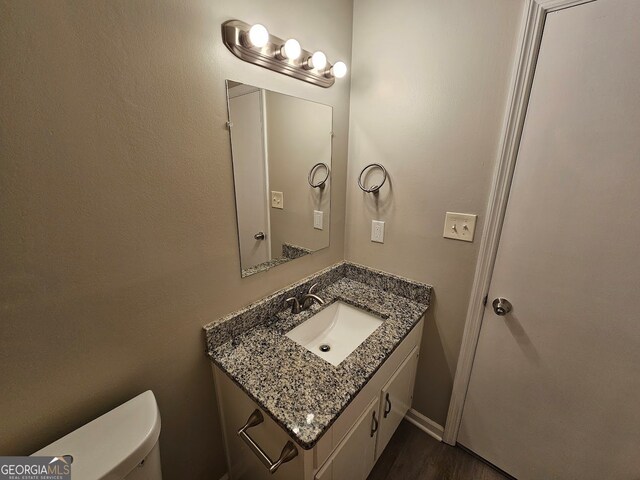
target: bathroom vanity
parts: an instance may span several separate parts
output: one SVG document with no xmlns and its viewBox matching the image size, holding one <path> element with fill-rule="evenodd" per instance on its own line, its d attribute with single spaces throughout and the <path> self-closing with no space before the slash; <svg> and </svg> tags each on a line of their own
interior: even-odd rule
<svg viewBox="0 0 640 480">
<path fill-rule="evenodd" d="M 224 435 L 230 478 L 321 480 L 365 479 L 411 405 L 423 323 L 422 318 L 429 304 L 431 290 L 429 286 L 347 262 L 343 262 L 313 275 L 258 302 L 206 326 L 207 353 L 212 360 L 217 395 Z M 290 298 L 305 299 L 297 313 Z M 318 301 L 311 301 L 305 296 L 311 288 Z"/>
</svg>

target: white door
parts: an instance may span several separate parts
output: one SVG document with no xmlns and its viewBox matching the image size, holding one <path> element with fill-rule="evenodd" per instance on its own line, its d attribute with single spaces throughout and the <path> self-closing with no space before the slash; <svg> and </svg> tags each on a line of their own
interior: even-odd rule
<svg viewBox="0 0 640 480">
<path fill-rule="evenodd" d="M 270 260 L 268 207 L 267 200 L 267 170 L 266 166 L 263 124 L 262 92 L 258 90 L 233 96 L 233 87 L 230 91 L 229 105 L 231 126 L 231 137 L 238 223 L 241 260 L 241 267 L 245 269 Z M 260 233 L 264 233 L 264 238 L 255 238 Z"/>
<path fill-rule="evenodd" d="M 519 479 L 640 480 L 640 0 L 599 0 L 548 14 L 513 181 L 458 439 L 460 443 Z M 511 314 L 496 316 L 490 303 L 497 297 L 505 297 L 514 305 Z"/>
</svg>

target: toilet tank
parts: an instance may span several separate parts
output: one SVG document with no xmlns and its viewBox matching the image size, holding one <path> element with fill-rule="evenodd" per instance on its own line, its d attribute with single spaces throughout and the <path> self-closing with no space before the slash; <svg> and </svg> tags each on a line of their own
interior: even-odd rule
<svg viewBox="0 0 640 480">
<path fill-rule="evenodd" d="M 160 431 L 160 416 L 155 397 L 151 391 L 146 391 L 114 409 L 36 452 L 31 456 L 56 456 L 71 455 L 73 459 L 71 469 L 72 479 L 81 480 L 161 480 L 160 454 L 158 442 Z"/>
</svg>

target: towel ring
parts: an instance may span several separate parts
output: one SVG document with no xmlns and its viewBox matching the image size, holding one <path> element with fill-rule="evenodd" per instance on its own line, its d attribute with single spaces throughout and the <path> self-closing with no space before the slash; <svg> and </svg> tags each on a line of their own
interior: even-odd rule
<svg viewBox="0 0 640 480">
<path fill-rule="evenodd" d="M 328 165 L 324 163 L 320 162 L 315 164 L 311 169 L 308 175 L 308 182 L 311 187 L 316 188 L 324 188 L 325 184 L 329 177 L 330 171 Z M 313 183 L 313 177 L 316 170 L 321 167 L 324 167 L 326 170 L 326 176 L 321 181 L 317 183 Z"/>
<path fill-rule="evenodd" d="M 387 172 L 384 166 L 375 162 L 364 167 L 360 173 L 358 180 L 358 185 L 364 192 L 377 194 L 382 186 L 384 185 L 387 179 Z M 362 178 L 365 172 L 371 168 L 375 167 L 379 167 L 382 171 L 384 176 L 382 182 L 378 185 L 374 185 L 369 188 L 364 187 L 362 182 Z"/>
</svg>

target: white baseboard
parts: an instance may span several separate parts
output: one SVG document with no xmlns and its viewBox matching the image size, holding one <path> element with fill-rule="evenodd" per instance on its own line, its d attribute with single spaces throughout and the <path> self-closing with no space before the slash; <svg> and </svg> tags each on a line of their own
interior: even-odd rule
<svg viewBox="0 0 640 480">
<path fill-rule="evenodd" d="M 444 431 L 444 428 L 440 425 L 413 409 L 411 409 L 406 413 L 405 419 L 423 431 L 437 440 L 441 442 Z"/>
</svg>

